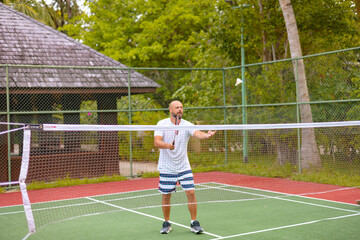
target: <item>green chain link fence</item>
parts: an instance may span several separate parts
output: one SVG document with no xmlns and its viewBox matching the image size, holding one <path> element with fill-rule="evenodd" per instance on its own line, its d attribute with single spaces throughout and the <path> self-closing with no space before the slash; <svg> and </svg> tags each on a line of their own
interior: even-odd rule
<svg viewBox="0 0 360 240">
<path fill-rule="evenodd" d="M 245 65 L 245 78 L 241 84 L 236 85 L 237 79 L 242 77 L 241 66 L 228 68 L 208 69 L 129 68 L 72 67 L 0 65 L 0 122 L 39 123 L 91 124 L 116 124 L 153 125 L 163 118 L 168 117 L 168 105 L 172 100 L 177 99 L 183 101 L 185 112 L 184 118 L 197 124 L 235 124 L 294 123 L 301 122 L 300 106 L 306 104 L 300 101 L 295 64 L 300 59 L 290 59 L 272 62 Z M 313 122 L 346 121 L 360 120 L 360 48 L 343 50 L 303 57 Z M 295 171 L 301 172 L 301 167 L 298 163 L 301 144 L 299 130 L 285 132 L 281 131 L 269 133 L 260 132 L 254 133 L 247 131 L 229 134 L 228 136 L 238 135 L 242 141 L 241 146 L 231 145 L 232 140 L 226 137 L 226 132 L 220 133 L 225 136 L 212 141 L 225 141 L 220 160 L 213 159 L 214 164 L 226 164 L 233 161 L 256 164 L 262 161 L 270 161 L 270 164 L 289 164 L 298 166 Z M 316 139 L 322 160 L 331 163 L 331 168 L 360 169 L 359 136 L 354 129 L 334 129 L 316 133 Z M 10 181 L 17 180 L 20 167 L 22 136 L 20 131 L 1 138 L 1 160 L 0 165 L 1 181 Z M 130 144 L 120 144 L 119 158 L 135 161 L 150 155 L 153 150 L 153 137 L 150 132 L 147 137 L 128 133 L 120 138 L 132 139 Z M 44 145 L 54 145 L 60 139 L 54 139 L 49 135 L 44 138 Z M 132 144 L 138 143 L 140 138 L 142 142 L 141 151 L 132 149 Z M 273 160 L 262 156 L 265 152 L 274 156 Z M 147 160 L 156 161 L 158 157 L 154 156 Z M 113 82 L 122 82 L 114 87 Z M 207 147 L 216 144 L 210 141 Z M 275 133 L 282 137 L 274 138 Z M 190 146 L 190 152 L 195 152 Z"/>
</svg>

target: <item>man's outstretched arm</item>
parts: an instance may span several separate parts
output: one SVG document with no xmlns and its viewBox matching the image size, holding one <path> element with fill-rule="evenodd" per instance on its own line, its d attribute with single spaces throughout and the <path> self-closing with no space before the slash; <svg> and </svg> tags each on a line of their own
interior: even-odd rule
<svg viewBox="0 0 360 240">
<path fill-rule="evenodd" d="M 213 136 L 216 132 L 217 131 L 213 131 L 209 130 L 208 132 L 204 132 L 196 130 L 193 134 L 194 137 L 198 139 L 207 139 Z"/>
</svg>

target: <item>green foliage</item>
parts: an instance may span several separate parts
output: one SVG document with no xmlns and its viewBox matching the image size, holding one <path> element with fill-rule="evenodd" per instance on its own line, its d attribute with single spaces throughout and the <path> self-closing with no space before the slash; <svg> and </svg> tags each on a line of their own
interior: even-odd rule
<svg viewBox="0 0 360 240">
<path fill-rule="evenodd" d="M 355 42 L 359 42 L 359 23 L 355 8 L 354 1 L 349 0 L 341 1 L 318 0 L 315 5 L 313 1 L 308 0 L 306 1 L 300 1 L 291 1 L 294 7 L 294 10 L 296 14 L 296 19 L 300 34 L 302 47 L 304 54 L 309 54 L 329 51 L 356 46 Z"/>
<path fill-rule="evenodd" d="M 80 35 L 73 34 L 77 39 L 81 39 L 84 43 L 118 61 L 130 66 L 175 67 L 188 67 L 197 55 L 200 47 L 205 48 L 201 44 L 206 42 L 206 38 L 200 41 L 212 27 L 217 16 L 218 12 L 216 11 L 217 3 L 209 0 L 203 1 L 192 0 L 190 1 L 180 1 L 176 0 L 168 1 L 146 1 L 142 0 L 132 1 L 127 0 L 123 1 L 118 0 L 112 1 L 102 0 L 87 2 L 92 14 L 88 16 L 82 16 L 82 28 L 84 28 Z M 74 33 L 79 32 L 80 24 L 70 24 L 66 27 L 66 31 Z"/>
<path fill-rule="evenodd" d="M 282 59 L 290 56 L 288 47 L 286 30 L 281 9 L 277 0 L 269 0 L 265 1 L 249 0 L 245 2 L 251 6 L 234 9 L 226 1 L 196 0 L 181 1 L 177 0 L 146 0 L 105 0 L 85 1 L 86 6 L 90 11 L 86 14 L 81 11 L 76 1 L 53 0 L 47 5 L 43 2 L 32 0 L 23 1 L 9 0 L 4 2 L 24 12 L 28 11 L 32 17 L 41 19 L 47 24 L 59 27 L 63 31 L 87 45 L 129 66 L 166 67 L 217 67 L 237 65 L 241 62 L 240 48 L 244 47 L 246 51 L 246 63 Z M 311 0 L 302 1 L 293 0 L 292 3 L 295 13 L 303 51 L 305 55 L 356 46 L 360 39 L 358 17 L 356 13 L 356 4 L 350 0 L 339 1 L 333 0 L 318 0 L 315 5 Z M 244 37 L 244 46 L 241 45 L 241 33 Z M 65 7 L 70 4 L 70 11 Z M 52 18 L 54 23 L 49 23 Z"/>
<path fill-rule="evenodd" d="M 143 74 L 162 85 L 151 98 L 160 104 L 162 108 L 166 108 L 172 99 L 182 100 L 185 107 L 199 107 L 220 106 L 224 104 L 223 93 L 225 81 L 226 105 L 241 105 L 241 87 L 234 88 L 231 82 L 241 75 L 238 68 L 229 75 L 227 70 L 224 79 L 222 70 L 210 71 L 191 70 L 191 68 L 217 68 L 239 65 L 241 61 L 241 47 L 245 49 L 245 64 L 286 58 L 290 57 L 286 30 L 280 6 L 277 0 L 260 1 L 252 0 L 247 1 L 250 7 L 233 9 L 224 1 L 171 0 L 167 1 L 152 0 L 148 1 L 142 0 L 131 1 L 127 0 L 97 0 L 86 2 L 92 14 L 75 17 L 73 23 L 65 26 L 64 31 L 87 45 L 128 66 L 145 67 L 189 68 L 189 71 L 170 70 L 166 71 L 158 70 L 141 71 Z M 352 1 L 319 0 L 316 5 L 308 1 L 292 1 L 295 13 L 304 55 L 355 46 L 360 39 L 359 24 Z M 353 71 L 355 67 L 347 64 L 356 61 L 356 53 L 353 58 L 347 59 L 338 54 L 333 58 L 327 56 L 305 60 L 307 80 L 311 101 L 347 99 L 357 90 L 356 79 L 359 74 Z M 288 62 L 246 68 L 246 78 L 247 104 L 287 103 L 296 101 L 296 87 L 292 64 Z M 293 108 L 287 109 L 274 107 L 254 110 L 254 118 L 249 117 L 249 122 L 254 123 L 267 118 L 272 122 L 293 122 L 296 118 L 296 112 Z M 347 116 L 343 108 L 336 112 L 325 105 L 318 110 L 327 114 L 314 115 L 315 121 L 334 120 L 342 120 L 348 117 L 354 118 L 355 109 Z M 201 115 L 206 119 L 216 118 L 216 122 L 222 121 L 223 111 L 214 116 L 214 112 L 207 112 Z M 241 115 L 229 113 L 229 122 L 237 123 L 241 121 Z M 121 122 L 127 122 L 128 116 L 123 113 Z M 244 36 L 244 45 L 241 45 L 241 36 Z"/>
<path fill-rule="evenodd" d="M 131 116 L 131 124 L 140 125 L 154 125 L 161 119 L 168 117 L 168 114 L 162 111 L 156 111 L 155 109 L 161 108 L 160 104 L 152 98 L 151 94 L 147 95 L 131 95 L 131 106 L 129 106 L 129 97 L 123 97 L 120 99 L 118 99 L 117 106 L 117 110 L 127 110 L 131 107 L 132 111 Z M 126 125 L 129 124 L 129 113 L 128 112 L 124 113 L 118 113 L 118 123 Z M 152 111 L 144 111 L 144 110 L 152 109 Z"/>
<path fill-rule="evenodd" d="M 131 95 L 131 106 L 129 104 L 129 97 L 124 97 L 117 99 L 117 110 L 121 112 L 118 113 L 118 124 L 125 125 L 133 124 L 138 125 L 152 125 L 156 124 L 159 120 L 168 116 L 165 112 L 161 111 L 143 111 L 147 109 L 157 109 L 161 106 L 157 102 L 151 99 L 151 94 L 147 95 L 146 94 L 142 95 Z M 80 107 L 80 111 L 86 111 L 80 114 L 80 122 L 83 124 L 98 124 L 97 102 L 92 100 L 88 101 L 82 101 Z M 128 111 L 130 106 L 132 110 L 131 117 L 131 124 L 129 121 L 129 115 Z"/>
<path fill-rule="evenodd" d="M 43 23 L 56 29 L 63 30 L 61 27 L 65 24 L 69 23 L 73 24 L 77 22 L 72 18 L 82 14 L 76 0 L 54 0 L 50 2 L 49 1 L 29 0 L 22 1 L 18 0 L 4 0 L 3 3 L 10 6 L 16 10 L 29 16 Z M 68 8 L 68 4 L 70 5 Z"/>
<path fill-rule="evenodd" d="M 238 160 L 242 157 L 238 155 L 229 153 L 228 156 L 228 161 L 226 164 L 224 161 L 224 153 L 219 152 L 214 154 L 213 152 L 206 154 L 197 154 L 189 156 L 190 161 L 192 165 L 194 172 L 198 172 L 219 171 L 235 173 L 257 176 L 289 178 L 297 171 L 297 167 L 289 164 L 280 165 L 276 163 L 276 156 L 269 157 L 264 155 L 252 156 L 252 161 L 249 163 L 244 163 Z"/>
<path fill-rule="evenodd" d="M 195 70 L 190 72 L 181 79 L 179 81 L 185 84 L 177 90 L 177 91 L 173 93 L 172 98 L 176 98 L 181 100 L 187 107 L 198 107 L 215 106 L 222 105 L 223 98 L 222 90 L 223 92 L 223 80 L 222 71 L 207 71 Z"/>
<path fill-rule="evenodd" d="M 57 28 L 57 30 L 58 30 L 65 33 L 69 36 L 80 41 L 83 41 L 84 27 L 85 21 L 90 17 L 84 13 L 79 13 L 79 15 L 75 16 L 71 19 L 69 19 L 67 24 L 66 24 L 61 27 Z"/>
<path fill-rule="evenodd" d="M 40 14 L 37 9 L 41 6 L 40 5 L 37 1 L 33 0 L 19 1 L 21 0 L 4 0 L 3 3 L 10 6 L 16 10 L 25 14 L 33 18 L 38 19 L 38 18 Z"/>
<path fill-rule="evenodd" d="M 154 137 L 152 131 L 137 131 L 133 132 L 118 132 L 119 140 L 119 154 L 121 158 L 128 160 L 130 159 L 130 155 L 133 160 L 146 161 L 158 161 L 158 152 L 155 151 L 154 144 Z M 168 117 L 168 114 L 162 111 L 138 111 L 136 110 L 153 109 L 158 109 L 159 105 L 152 99 L 148 96 L 144 95 L 131 95 L 131 100 L 133 112 L 131 112 L 131 124 L 135 125 L 156 125 L 159 120 Z M 121 124 L 126 125 L 130 124 L 129 121 L 129 112 L 118 113 L 118 123 Z M 117 105 L 118 109 L 129 109 L 129 97 L 124 97 L 119 99 Z"/>
<path fill-rule="evenodd" d="M 245 48 L 245 62 L 248 63 L 286 58 L 290 56 L 288 47 L 286 31 L 281 9 L 277 0 L 264 1 L 260 2 L 253 0 L 247 2 L 252 7 L 232 9 L 225 1 L 201 1 L 193 0 L 184 2 L 179 0 L 161 1 L 98 0 L 86 3 L 92 14 L 79 16 L 75 22 L 64 27 L 68 33 L 93 48 L 129 66 L 192 68 L 196 67 L 217 68 L 226 66 L 237 65 L 241 62 L 241 47 Z M 359 28 L 352 1 L 337 1 L 319 0 L 315 5 L 310 1 L 291 1 L 294 7 L 304 55 L 339 48 L 352 47 L 359 39 Z M 169 71 L 151 70 L 142 73 L 162 85 L 152 97 L 165 109 L 172 99 L 181 99 L 186 107 L 217 106 L 223 105 L 223 71 L 200 71 Z M 287 103 L 296 101 L 296 85 L 291 63 L 279 63 L 246 69 L 247 104 Z M 349 71 L 344 71 L 344 62 L 350 61 L 339 56 L 334 58 L 319 58 L 307 64 L 307 79 L 311 100 L 322 100 L 347 99 L 356 88 L 350 79 L 355 77 Z M 271 122 L 287 122 L 295 120 L 296 115 L 293 109 L 289 112 L 277 107 L 253 111 L 257 117 L 250 121 L 254 122 L 271 112 Z M 226 103 L 230 105 L 241 105 L 241 87 L 234 89 L 226 75 L 225 81 L 227 94 Z M 238 122 L 237 117 L 229 112 L 230 122 Z M 341 110 L 336 114 L 326 107 L 321 110 L 336 116 Z M 232 76 L 231 81 L 240 76 L 238 68 L 237 73 Z M 202 116 L 210 119 L 215 115 L 206 113 Z M 326 116 L 321 114 L 313 118 L 322 121 L 321 117 Z M 241 35 L 244 35 L 244 45 L 241 45 Z M 129 117 L 124 115 L 124 121 Z"/>
<path fill-rule="evenodd" d="M 168 114 L 163 111 L 157 111 L 154 109 L 159 109 L 159 104 L 151 98 L 151 94 L 146 94 L 142 95 L 131 95 L 131 107 L 129 104 L 129 97 L 123 97 L 117 100 L 118 117 L 118 124 L 123 125 L 154 125 L 161 119 L 168 117 Z M 159 153 L 155 152 L 153 141 L 153 132 L 149 131 L 144 131 L 142 132 L 136 131 L 134 132 L 118 132 L 119 148 L 119 156 L 123 159 L 129 160 L 131 155 L 132 160 L 147 161 L 157 161 Z M 86 112 L 80 114 L 80 122 L 83 124 L 97 124 L 98 120 L 97 105 L 96 101 L 83 101 L 79 109 Z M 129 106 L 132 110 L 131 115 L 131 121 L 130 123 Z M 155 110 L 143 111 L 147 109 L 153 109 Z M 130 147 L 130 141 L 132 145 Z"/>
<path fill-rule="evenodd" d="M 97 124 L 98 120 L 98 114 L 95 112 L 91 112 L 97 109 L 97 103 L 98 102 L 89 100 L 90 101 L 82 101 L 80 106 L 80 110 L 83 111 L 87 111 L 84 113 L 80 113 L 80 123 L 83 124 Z"/>
</svg>

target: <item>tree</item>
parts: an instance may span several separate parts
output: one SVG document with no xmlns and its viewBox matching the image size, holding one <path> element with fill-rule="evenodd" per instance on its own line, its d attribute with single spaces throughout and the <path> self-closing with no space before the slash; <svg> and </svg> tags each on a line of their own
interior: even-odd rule
<svg viewBox="0 0 360 240">
<path fill-rule="evenodd" d="M 6 5 L 10 6 L 18 11 L 27 15 L 31 17 L 36 19 L 38 16 L 37 8 L 38 4 L 35 0 L 19 1 L 21 0 L 2 0 L 1 2 L 5 4 Z"/>
<path fill-rule="evenodd" d="M 286 27 L 288 35 L 291 57 L 296 58 L 302 57 L 301 46 L 297 26 L 296 21 L 291 2 L 290 0 L 279 0 L 284 17 Z M 302 129 L 301 163 L 302 168 L 308 169 L 312 166 L 320 166 L 321 162 L 318 148 L 317 147 L 315 136 L 314 129 L 310 128 Z M 294 73 L 298 75 L 298 94 L 300 102 L 305 103 L 310 102 L 306 80 L 305 68 L 304 64 L 303 59 L 293 60 Z M 310 104 L 301 104 L 300 107 L 301 121 L 310 123 L 313 122 L 311 108 Z"/>
<path fill-rule="evenodd" d="M 357 17 L 360 19 L 360 0 L 354 0 L 354 1 L 356 8 Z"/>
<path fill-rule="evenodd" d="M 73 16 L 77 16 L 81 14 L 81 11 L 75 0 L 69 1 L 71 0 L 62 1 L 64 0 L 54 0 L 52 3 L 48 4 L 43 0 L 39 1 L 33 0 L 27 0 L 23 1 L 17 0 L 2 0 L 3 3 L 10 6 L 18 11 L 27 15 L 39 21 L 56 29 L 63 26 L 68 23 Z"/>
<path fill-rule="evenodd" d="M 216 2 L 210 0 L 200 1 L 195 0 L 183 1 L 173 0 L 169 1 L 161 0 L 137 0 L 133 1 L 127 0 L 117 0 L 111 1 L 99 0 L 87 3 L 92 13 L 86 20 L 84 35 L 82 39 L 84 43 L 114 59 L 127 65 L 141 67 L 145 66 L 158 67 L 189 67 L 193 66 L 193 58 L 200 46 L 198 41 L 199 35 L 210 30 L 217 13 L 215 7 Z"/>
<path fill-rule="evenodd" d="M 190 68 L 198 66 L 219 67 L 230 65 L 226 54 L 219 51 L 209 38 L 209 33 L 213 28 L 219 12 L 215 1 L 209 0 L 201 1 L 195 0 L 183 1 L 175 0 L 167 1 L 151 0 L 147 1 L 143 0 L 132 1 L 128 0 L 117 0 L 111 1 L 100 0 L 87 3 L 92 14 L 84 18 L 84 29 L 79 37 L 83 43 L 128 66 L 145 67 Z M 167 71 L 151 70 L 144 73 L 152 79 L 157 80 L 163 87 L 157 91 L 159 101 L 167 108 L 170 99 L 179 95 L 172 95 L 183 86 L 190 86 L 189 72 L 172 70 Z M 69 33 L 77 33 L 71 29 L 79 29 L 79 24 L 63 28 Z M 215 79 L 203 78 L 210 83 Z M 191 96 L 186 99 L 190 101 Z M 180 95 L 185 94 L 181 91 Z"/>
<path fill-rule="evenodd" d="M 52 1 L 48 6 L 47 4 L 43 2 L 45 7 L 51 14 L 50 14 L 53 20 L 55 26 L 53 27 L 56 29 L 64 27 L 67 24 L 71 23 L 71 19 L 82 14 L 82 12 L 79 6 L 78 5 L 76 0 L 52 0 Z"/>
</svg>

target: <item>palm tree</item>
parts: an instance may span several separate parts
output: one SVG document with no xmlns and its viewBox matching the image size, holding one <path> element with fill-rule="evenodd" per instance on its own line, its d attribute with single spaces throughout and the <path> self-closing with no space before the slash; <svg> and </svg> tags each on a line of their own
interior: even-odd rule
<svg viewBox="0 0 360 240">
<path fill-rule="evenodd" d="M 70 20 L 74 17 L 80 15 L 82 12 L 76 0 L 53 0 L 50 4 L 52 10 L 56 11 L 56 17 L 54 20 L 55 24 L 56 22 L 57 28 L 62 27 Z"/>
<path fill-rule="evenodd" d="M 283 14 L 287 31 L 288 39 L 290 47 L 291 58 L 298 58 L 302 57 L 301 46 L 298 31 L 295 16 L 291 2 L 291 0 L 279 0 Z M 319 152 L 316 143 L 314 129 L 310 128 L 305 128 L 307 129 L 302 129 L 301 158 L 301 167 L 307 169 L 313 166 L 320 166 L 321 162 Z M 306 103 L 310 101 L 309 96 L 307 85 L 305 70 L 303 59 L 293 60 L 293 64 L 295 75 L 297 72 L 298 80 L 298 90 L 299 102 Z M 313 122 L 311 108 L 310 104 L 300 104 L 300 114 L 302 122 Z"/>
<path fill-rule="evenodd" d="M 355 0 L 354 3 L 355 3 L 356 11 L 357 14 L 356 14 L 359 20 L 360 18 L 360 0 Z"/>
<path fill-rule="evenodd" d="M 27 0 L 23 1 L 19 0 L 1 0 L 1 2 L 28 16 L 39 21 L 56 29 L 57 27 L 54 20 L 54 16 L 56 15 L 54 10 L 49 7 L 48 6 L 45 2 L 44 0 L 40 2 L 39 2 L 35 0 Z"/>
<path fill-rule="evenodd" d="M 36 18 L 38 15 L 37 11 L 34 8 L 34 7 L 37 3 L 36 1 L 30 0 L 23 1 L 17 0 L 1 0 L 2 3 L 11 7 L 18 11 L 27 15 L 33 18 Z"/>
<path fill-rule="evenodd" d="M 81 11 L 76 1 L 77 0 L 54 0 L 49 4 L 46 3 L 45 0 L 38 1 L 34 0 L 0 0 L 4 4 L 9 6 L 20 12 L 25 14 L 43 23 L 56 29 L 65 25 L 69 19 L 73 17 L 81 14 Z"/>
</svg>

